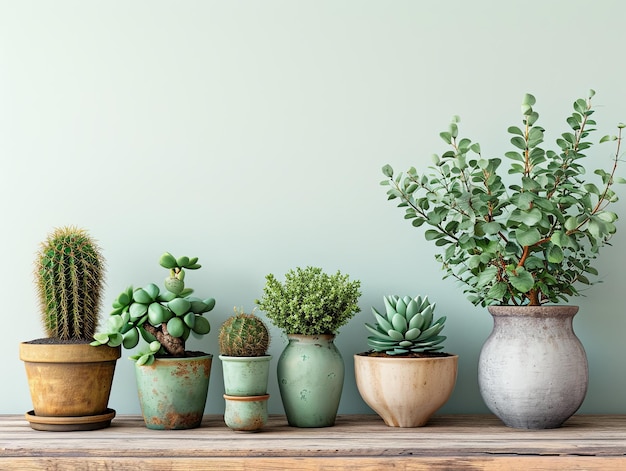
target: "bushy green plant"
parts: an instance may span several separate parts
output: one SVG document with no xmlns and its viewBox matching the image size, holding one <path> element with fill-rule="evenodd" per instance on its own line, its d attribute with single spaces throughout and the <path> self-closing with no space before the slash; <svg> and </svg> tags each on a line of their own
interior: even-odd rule
<svg viewBox="0 0 626 471">
<path fill-rule="evenodd" d="M 372 306 L 372 311 L 377 322 L 374 326 L 366 322 L 365 326 L 372 335 L 368 336 L 368 347 L 377 352 L 384 352 L 390 355 L 400 355 L 410 353 L 433 352 L 443 349 L 442 342 L 447 338 L 438 334 L 443 330 L 446 317 L 441 317 L 435 321 L 433 316 L 435 305 L 430 303 L 427 297 L 418 296 L 413 298 L 409 296 L 400 297 L 395 295 L 384 296 L 385 314 L 381 313 Z"/>
<path fill-rule="evenodd" d="M 48 337 L 64 340 L 86 340 L 92 337 L 98 326 L 104 280 L 105 263 L 99 247 L 85 230 L 71 226 L 55 228 L 41 244 L 37 255 L 35 271 L 36 283 L 44 328 Z"/>
<path fill-rule="evenodd" d="M 264 322 L 257 316 L 253 314 L 247 314 L 240 310 L 235 309 L 236 314 L 225 321 L 220 328 L 218 339 L 220 351 L 221 355 L 244 357 L 254 357 L 266 355 L 270 340 L 269 332 Z"/>
<path fill-rule="evenodd" d="M 350 281 L 348 275 L 342 275 L 339 270 L 333 275 L 329 275 L 323 272 L 321 268 L 309 266 L 303 269 L 299 267 L 286 273 L 284 283 L 279 282 L 273 274 L 267 274 L 263 297 L 257 303 L 260 309 L 266 312 L 268 319 L 288 334 L 314 335 L 327 334 L 335 334 L 338 328 L 348 322 L 353 315 L 360 311 L 357 302 L 361 294 L 360 289 L 360 281 Z"/>
<path fill-rule="evenodd" d="M 432 227 L 425 231 L 425 237 L 443 250 L 435 258 L 442 263 L 446 277 L 452 277 L 463 283 L 472 304 L 485 306 L 494 304 L 539 305 L 548 302 L 558 302 L 579 294 L 577 283 L 590 284 L 589 275 L 598 275 L 592 264 L 600 249 L 616 231 L 616 214 L 607 210 L 608 205 L 618 200 L 612 185 L 625 181 L 615 176 L 620 154 L 622 124 L 618 125 L 618 136 L 603 136 L 599 142 L 617 141 L 610 170 L 596 169 L 598 184 L 585 180 L 585 159 L 594 145 L 589 139 L 595 129 L 591 99 L 595 93 L 591 90 L 588 99 L 577 99 L 573 105 L 573 112 L 566 120 L 570 128 L 556 139 L 556 150 L 545 150 L 541 146 L 546 131 L 536 124 L 540 115 L 534 110 L 535 98 L 527 93 L 522 104 L 522 127 L 508 127 L 513 149 L 503 155 L 509 166 L 503 166 L 503 158 L 483 158 L 479 143 L 459 137 L 458 118 L 440 136 L 452 148 L 440 156 L 434 155 L 434 164 L 423 174 L 412 168 L 396 175 L 389 164 L 382 167 L 386 179 L 380 183 L 391 187 L 387 192 L 389 199 L 399 199 L 408 220 L 416 227 L 426 224 Z"/>
<path fill-rule="evenodd" d="M 198 258 L 181 257 L 176 258 L 166 251 L 161 257 L 159 262 L 161 266 L 169 270 L 169 275 L 164 281 L 165 290 L 161 291 L 157 285 L 152 283 L 142 288 L 129 287 L 119 295 L 113 303 L 113 310 L 108 320 L 108 331 L 95 334 L 93 345 L 107 344 L 111 346 L 122 345 L 126 348 L 133 348 L 138 344 L 141 336 L 148 344 L 148 349 L 130 357 L 140 365 L 148 365 L 154 362 L 155 355 L 162 356 L 182 357 L 186 356 L 185 343 L 190 334 L 200 337 L 210 332 L 210 322 L 202 315 L 212 310 L 216 301 L 212 298 L 201 299 L 191 296 L 193 290 L 185 286 L 185 269 L 192 270 L 199 269 Z"/>
</svg>

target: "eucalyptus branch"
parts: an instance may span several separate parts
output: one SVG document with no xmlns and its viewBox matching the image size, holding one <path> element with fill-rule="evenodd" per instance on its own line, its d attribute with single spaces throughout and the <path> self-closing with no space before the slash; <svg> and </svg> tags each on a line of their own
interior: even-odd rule
<svg viewBox="0 0 626 471">
<path fill-rule="evenodd" d="M 616 140 L 617 144 L 612 168 L 608 172 L 600 169 L 594 171 L 604 179 L 601 187 L 584 181 L 583 160 L 593 145 L 587 138 L 595 129 L 596 122 L 590 118 L 593 112 L 591 91 L 588 98 L 575 100 L 572 112 L 567 119 L 570 130 L 556 139 L 557 150 L 544 150 L 544 129 L 537 124 L 539 114 L 534 110 L 535 98 L 527 93 L 522 102 L 522 127 L 512 126 L 508 128 L 514 150 L 505 154 L 511 163 L 508 169 L 500 169 L 501 159 L 482 159 L 478 142 L 459 137 L 458 118 L 454 118 L 448 130 L 439 134 L 452 149 L 445 152 L 430 172 L 418 177 L 413 167 L 403 179 L 401 174 L 394 180 L 394 170 L 387 164 L 382 170 L 388 179 L 381 184 L 391 186 L 387 193 L 390 199 L 400 199 L 400 206 L 406 208 L 406 219 L 413 220 L 416 228 L 426 222 L 435 229 L 426 230 L 426 239 L 435 241 L 445 252 L 438 256 L 447 275 L 464 284 L 470 301 L 475 304 L 542 304 L 548 302 L 559 302 L 578 293 L 575 283 L 591 284 L 586 274 L 598 275 L 592 264 L 599 249 L 616 231 L 615 214 L 604 210 L 618 200 L 612 185 L 626 181 L 616 177 L 620 156 L 623 125 L 619 125 L 618 137 L 604 137 L 599 141 Z M 518 177 L 520 181 L 505 187 L 500 172 Z M 476 160 L 465 160 L 471 150 L 479 155 Z"/>
</svg>

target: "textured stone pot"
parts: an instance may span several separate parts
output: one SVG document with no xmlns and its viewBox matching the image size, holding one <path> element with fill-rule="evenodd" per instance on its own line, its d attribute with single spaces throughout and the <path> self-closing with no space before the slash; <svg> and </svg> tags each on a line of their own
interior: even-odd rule
<svg viewBox="0 0 626 471">
<path fill-rule="evenodd" d="M 283 351 L 278 361 L 277 372 L 280 393 L 285 412 L 289 425 L 299 427 L 325 427 L 334 425 L 342 391 L 345 371 L 345 367 L 342 356 L 334 343 L 335 335 L 319 335 L 315 336 L 299 335 L 288 335 L 289 342 Z"/>
<path fill-rule="evenodd" d="M 231 430 L 250 432 L 259 430 L 266 424 L 268 419 L 267 408 L 268 394 L 256 396 L 231 396 L 224 393 L 225 405 L 224 421 Z"/>
<path fill-rule="evenodd" d="M 458 355 L 421 358 L 406 358 L 390 356 L 371 356 L 363 353 L 354 355 L 354 363 L 356 384 L 362 398 L 383 420 L 388 426 L 401 427 L 419 427 L 425 425 L 428 420 L 449 398 L 453 391 L 456 382 L 458 362 Z"/>
<path fill-rule="evenodd" d="M 166 430 L 187 429 L 199 427 L 202 420 L 207 397 L 212 360 L 212 354 L 205 354 L 201 356 L 180 358 L 157 358 L 152 365 L 135 365 L 136 380 L 140 405 L 146 426 L 150 429 Z"/>
<path fill-rule="evenodd" d="M 121 348 L 105 346 L 94 347 L 86 343 L 53 344 L 49 343 L 21 342 L 20 347 L 20 359 L 24 362 L 34 410 L 26 416 L 32 428 L 39 430 L 55 429 L 60 431 L 89 430 L 108 427 L 115 412 L 107 408 L 117 359 L 121 356 Z M 43 419 L 55 417 L 60 420 Z M 90 421 L 89 416 L 95 420 Z"/>
<path fill-rule="evenodd" d="M 515 428 L 542 429 L 559 427 L 578 410 L 586 394 L 588 382 L 588 364 L 583 346 L 573 331 L 572 320 L 578 310 L 578 306 L 492 306 L 488 309 L 494 320 L 493 330 L 483 346 L 479 357 L 478 374 L 480 392 L 488 408 L 507 425 Z"/>
<path fill-rule="evenodd" d="M 241 357 L 221 355 L 219 357 L 222 363 L 223 374 L 225 393 L 232 396 L 256 396 L 265 395 L 267 391 L 271 355 L 255 357 Z"/>
</svg>

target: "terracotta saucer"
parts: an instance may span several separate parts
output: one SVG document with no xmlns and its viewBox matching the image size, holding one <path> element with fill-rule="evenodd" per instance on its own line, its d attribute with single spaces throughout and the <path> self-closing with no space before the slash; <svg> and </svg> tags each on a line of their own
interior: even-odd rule
<svg viewBox="0 0 626 471">
<path fill-rule="evenodd" d="M 114 409 L 106 409 L 105 413 L 91 416 L 67 417 L 39 416 L 35 416 L 33 409 L 25 414 L 26 419 L 30 424 L 31 428 L 35 430 L 46 431 L 80 431 L 95 430 L 105 428 L 109 426 L 116 413 Z"/>
</svg>

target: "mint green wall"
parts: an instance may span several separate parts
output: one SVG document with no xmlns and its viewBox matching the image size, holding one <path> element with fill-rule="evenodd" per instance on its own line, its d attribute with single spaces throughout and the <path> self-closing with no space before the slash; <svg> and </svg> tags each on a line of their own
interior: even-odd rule
<svg viewBox="0 0 626 471">
<path fill-rule="evenodd" d="M 199 256 L 204 268 L 187 276 L 198 293 L 217 298 L 210 336 L 190 347 L 216 353 L 217 329 L 237 305 L 251 310 L 269 272 L 280 276 L 295 266 L 315 265 L 362 280 L 361 313 L 342 329 L 337 341 L 348 369 L 340 413 L 368 412 L 354 385 L 352 354 L 366 349 L 364 324 L 384 294 L 427 294 L 438 303 L 438 314 L 447 316 L 447 350 L 461 354 L 457 390 L 442 412 L 486 412 L 477 388 L 476 365 L 480 346 L 491 330 L 491 319 L 484 309 L 474 308 L 452 281 L 443 281 L 431 247 L 385 196 L 380 169 L 387 162 L 399 169 L 430 164 L 430 155 L 443 149 L 438 133 L 455 113 L 462 117 L 462 130 L 480 142 L 484 153 L 492 157 L 508 150 L 507 126 L 519 123 L 519 103 L 525 91 L 535 94 L 549 140 L 563 132 L 572 101 L 595 87 L 599 126 L 608 133 L 626 116 L 624 49 L 626 1 L 488 1 L 181 1 L 0 1 L 0 181 L 3 308 L 2 371 L 9 374 L 1 390 L 0 413 L 23 413 L 31 408 L 23 365 L 18 358 L 18 342 L 42 336 L 30 269 L 39 242 L 54 225 L 75 224 L 88 229 L 102 244 L 108 264 L 105 316 L 116 294 L 130 284 L 140 285 L 165 276 L 156 261 L 163 251 Z M 603 250 L 598 265 L 604 282 L 586 291 L 574 326 L 589 354 L 590 388 L 582 413 L 626 413 L 626 319 L 623 304 L 626 228 L 621 221 L 614 245 Z M 139 413 L 129 352 L 119 362 L 110 405 L 120 413 Z M 207 413 L 223 411 L 221 365 L 214 361 Z M 271 352 L 277 359 L 286 341 L 274 328 Z M 273 374 L 270 412 L 283 412 Z M 626 189 L 617 211 L 626 219 Z M 608 146 L 596 157 L 609 163 Z"/>
</svg>

